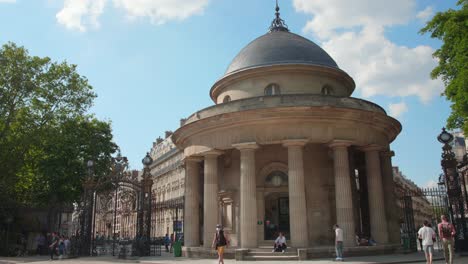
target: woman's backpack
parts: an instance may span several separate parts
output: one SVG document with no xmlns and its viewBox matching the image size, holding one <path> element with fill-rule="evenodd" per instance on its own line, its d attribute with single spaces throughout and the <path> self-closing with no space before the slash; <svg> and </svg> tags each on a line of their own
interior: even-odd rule
<svg viewBox="0 0 468 264">
<path fill-rule="evenodd" d="M 220 230 L 216 235 L 216 244 L 217 248 L 219 246 L 226 246 L 227 243 L 226 239 L 224 235 L 224 231 L 222 230 Z"/>
</svg>

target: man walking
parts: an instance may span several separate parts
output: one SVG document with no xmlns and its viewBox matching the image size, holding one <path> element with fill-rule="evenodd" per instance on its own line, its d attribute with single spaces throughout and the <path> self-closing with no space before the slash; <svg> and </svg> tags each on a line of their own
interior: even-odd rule
<svg viewBox="0 0 468 264">
<path fill-rule="evenodd" d="M 418 234 L 418 239 L 422 241 L 421 242 L 422 248 L 425 253 L 426 261 L 427 264 L 432 264 L 432 260 L 434 251 L 433 242 L 435 239 L 435 232 L 430 226 L 429 228 L 429 224 L 427 220 L 425 220 L 424 223 L 423 227 L 419 229 Z"/>
<path fill-rule="evenodd" d="M 53 258 L 56 253 L 56 249 L 58 245 L 59 240 L 57 234 L 54 232 L 53 231 L 49 247 L 50 255 L 50 260 L 51 260 L 55 259 Z"/>
<path fill-rule="evenodd" d="M 439 236 L 442 240 L 445 260 L 447 264 L 453 264 L 454 250 L 454 237 L 456 233 L 456 231 L 454 227 L 451 223 L 448 222 L 448 218 L 444 215 L 441 215 L 441 218 L 442 222 L 438 224 L 438 228 Z"/>
<path fill-rule="evenodd" d="M 337 225 L 339 224 L 335 224 L 333 228 L 334 228 L 335 234 L 335 243 L 336 257 L 336 261 L 343 261 L 343 230 Z"/>
</svg>

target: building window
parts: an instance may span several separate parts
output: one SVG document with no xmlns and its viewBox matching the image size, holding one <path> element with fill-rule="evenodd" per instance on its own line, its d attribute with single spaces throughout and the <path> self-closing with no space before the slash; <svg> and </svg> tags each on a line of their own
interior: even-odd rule
<svg viewBox="0 0 468 264">
<path fill-rule="evenodd" d="M 264 90 L 264 94 L 267 96 L 275 95 L 279 95 L 280 93 L 280 89 L 278 84 L 276 84 L 272 83 L 274 84 L 269 84 Z"/>
<path fill-rule="evenodd" d="M 223 100 L 223 103 L 226 103 L 231 101 L 231 99 L 229 95 L 226 95 Z"/>
<path fill-rule="evenodd" d="M 287 186 L 288 184 L 288 175 L 281 171 L 273 171 L 266 177 L 265 182 L 267 186 L 274 187 Z"/>
<path fill-rule="evenodd" d="M 332 95 L 334 94 L 334 90 L 333 89 L 330 85 L 327 84 L 323 86 L 321 92 L 322 95 Z"/>
</svg>

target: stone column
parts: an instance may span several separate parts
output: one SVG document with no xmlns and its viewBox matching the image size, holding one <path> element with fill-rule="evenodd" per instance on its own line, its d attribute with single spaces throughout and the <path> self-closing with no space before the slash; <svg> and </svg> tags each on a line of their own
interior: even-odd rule
<svg viewBox="0 0 468 264">
<path fill-rule="evenodd" d="M 289 209 L 291 242 L 293 247 L 299 248 L 308 247 L 308 237 L 307 214 L 305 190 L 303 159 L 303 147 L 307 141 L 305 140 L 288 140 L 283 141 L 283 145 L 288 148 L 288 176 L 289 198 Z"/>
<path fill-rule="evenodd" d="M 394 156 L 394 152 L 387 150 L 380 153 L 381 155 L 382 181 L 384 192 L 384 198 L 386 211 L 386 215 L 388 224 L 388 238 L 390 243 L 395 244 L 400 243 L 400 236 L 399 213 L 395 193 L 395 184 L 393 178 L 393 171 L 391 158 Z"/>
<path fill-rule="evenodd" d="M 184 245 L 187 247 L 194 247 L 199 246 L 200 242 L 200 236 L 199 232 L 200 228 L 199 221 L 199 214 L 200 192 L 199 194 L 200 186 L 200 172 L 199 163 L 203 159 L 196 157 L 187 157 L 185 160 L 185 186 L 184 219 Z"/>
<path fill-rule="evenodd" d="M 240 206 L 240 246 L 243 248 L 256 248 L 258 244 L 257 237 L 257 231 L 256 227 L 257 221 L 257 212 L 256 189 L 255 159 L 255 151 L 259 146 L 255 142 L 251 143 L 240 143 L 233 146 L 240 150 Z"/>
<path fill-rule="evenodd" d="M 382 148 L 376 145 L 371 145 L 364 148 L 365 153 L 366 169 L 368 188 L 369 211 L 370 215 L 371 235 L 379 244 L 383 244 L 388 243 L 388 238 L 387 219 L 385 213 L 385 207 L 382 180 L 379 152 Z"/>
<path fill-rule="evenodd" d="M 204 154 L 205 159 L 204 166 L 204 218 L 203 241 L 203 246 L 206 248 L 211 248 L 212 243 L 214 235 L 216 228 L 218 217 L 218 157 L 222 152 L 213 150 L 208 152 Z"/>
<path fill-rule="evenodd" d="M 336 216 L 337 224 L 343 229 L 344 242 L 343 240 L 344 246 L 355 246 L 355 225 L 353 213 L 354 212 L 350 172 L 349 163 L 348 148 L 351 144 L 351 141 L 339 140 L 334 140 L 329 146 L 333 149 L 334 169 L 335 189 L 336 211 Z"/>
</svg>

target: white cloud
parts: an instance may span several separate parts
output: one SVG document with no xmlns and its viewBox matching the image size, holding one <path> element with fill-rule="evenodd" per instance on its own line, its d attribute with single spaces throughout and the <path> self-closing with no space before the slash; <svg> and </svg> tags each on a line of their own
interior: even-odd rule
<svg viewBox="0 0 468 264">
<path fill-rule="evenodd" d="M 423 10 L 417 13 L 416 17 L 420 20 L 420 21 L 425 22 L 430 18 L 432 17 L 434 12 L 432 7 L 430 5 Z"/>
<path fill-rule="evenodd" d="M 149 18 L 152 23 L 160 25 L 172 20 L 183 20 L 193 15 L 202 13 L 209 0 L 122 0 L 112 0 L 115 8 L 124 10 L 128 18 L 135 19 L 140 17 Z M 88 27 L 99 28 L 99 18 L 102 14 L 105 6 L 108 0 L 65 0 L 63 9 L 56 15 L 57 21 L 69 29 L 73 29 L 85 32 Z"/>
<path fill-rule="evenodd" d="M 147 17 L 155 24 L 163 24 L 170 20 L 183 20 L 195 14 L 200 14 L 208 3 L 208 0 L 189 0 L 191 1 L 183 0 L 114 0 L 114 4 L 117 8 L 121 8 L 125 10 L 128 17 L 132 18 L 143 17 Z"/>
<path fill-rule="evenodd" d="M 353 1 L 337 0 L 318 0 L 314 1 L 300 0 L 294 0 L 294 6 L 298 12 L 304 12 L 313 16 L 303 29 L 306 33 L 313 33 L 320 39 L 321 45 L 337 62 L 341 68 L 349 73 L 356 81 L 357 90 L 365 97 L 380 95 L 396 97 L 418 96 L 422 102 L 427 103 L 435 96 L 439 95 L 443 89 L 443 83 L 439 80 L 430 80 L 429 72 L 437 65 L 437 61 L 432 57 L 433 49 L 428 46 L 407 47 L 394 43 L 385 36 L 384 31 L 386 27 L 399 24 L 406 24 L 415 18 L 415 0 L 396 0 L 392 1 L 380 0 L 357 0 Z"/>
<path fill-rule="evenodd" d="M 404 102 L 400 102 L 402 103 L 389 104 L 389 115 L 394 117 L 397 118 L 401 116 L 404 113 L 408 111 L 408 107 L 406 103 Z"/>
<path fill-rule="evenodd" d="M 16 3 L 16 0 L 0 0 L 0 3 Z"/>
<path fill-rule="evenodd" d="M 296 11 L 314 15 L 313 19 L 308 21 L 304 29 L 309 32 L 312 31 L 320 37 L 328 37 L 332 34 L 334 30 L 339 28 L 350 29 L 367 25 L 381 26 L 386 25 L 404 24 L 412 18 L 412 12 L 415 6 L 415 0 L 395 0 L 391 1 L 383 0 L 316 0 L 312 1 L 308 0 L 294 0 L 293 3 Z"/>
<path fill-rule="evenodd" d="M 66 28 L 78 30 L 82 32 L 86 31 L 88 26 L 90 26 L 94 28 L 98 28 L 99 26 L 98 18 L 103 12 L 106 0 L 65 0 L 63 9 L 56 15 L 57 21 L 61 24 L 63 24 Z"/>
<path fill-rule="evenodd" d="M 433 188 L 438 187 L 438 183 L 437 182 L 433 180 L 429 180 L 423 187 L 424 188 Z"/>
</svg>

